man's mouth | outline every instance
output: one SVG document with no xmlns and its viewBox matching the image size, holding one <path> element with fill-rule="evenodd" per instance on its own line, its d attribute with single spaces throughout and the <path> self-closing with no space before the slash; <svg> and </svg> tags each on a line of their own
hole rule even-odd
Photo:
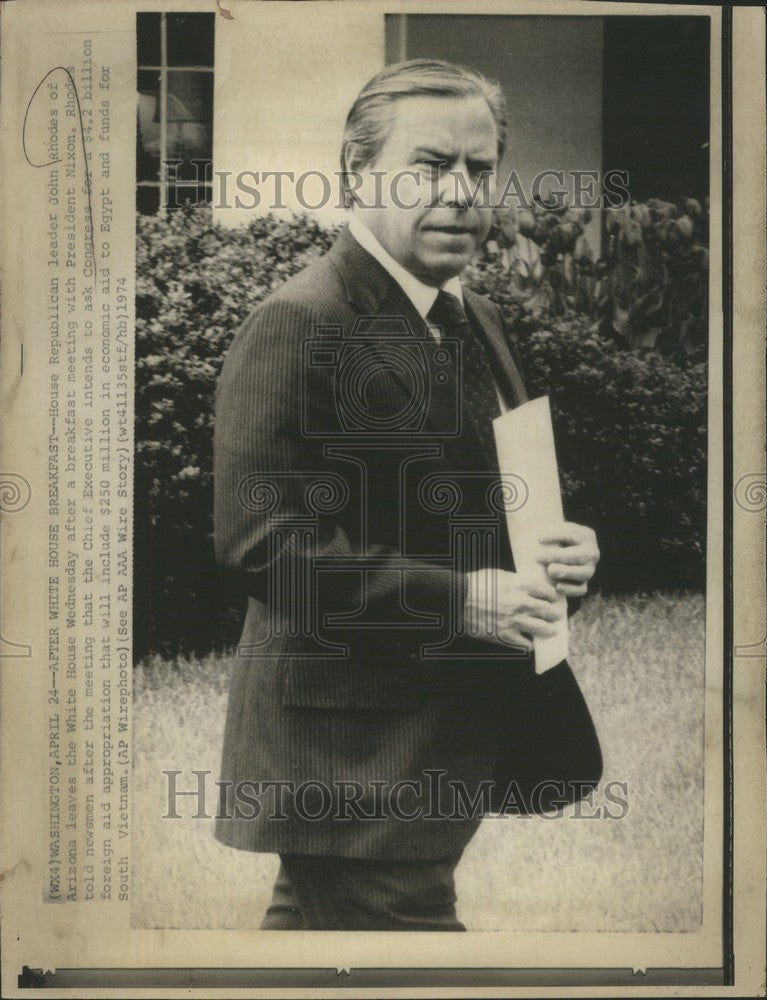
<svg viewBox="0 0 767 1000">
<path fill-rule="evenodd" d="M 473 234 L 473 230 L 462 226 L 426 226 L 427 231 L 447 234 L 456 236 L 465 235 L 469 236 Z"/>
</svg>

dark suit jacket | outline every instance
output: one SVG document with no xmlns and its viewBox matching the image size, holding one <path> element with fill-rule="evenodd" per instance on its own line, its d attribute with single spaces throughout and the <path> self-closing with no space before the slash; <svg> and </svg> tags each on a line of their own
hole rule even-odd
<svg viewBox="0 0 767 1000">
<path fill-rule="evenodd" d="M 221 779 L 232 784 L 216 836 L 227 844 L 249 850 L 411 859 L 446 856 L 461 851 L 479 824 L 470 804 L 496 772 L 499 742 L 511 725 L 533 667 L 530 659 L 460 635 L 465 572 L 488 564 L 512 568 L 502 508 L 497 501 L 498 470 L 469 414 L 461 411 L 457 363 L 444 357 L 406 295 L 380 264 L 344 229 L 331 250 L 265 300 L 238 331 L 227 356 L 218 386 L 215 434 L 215 543 L 218 563 L 241 579 L 249 603 L 229 697 Z M 489 345 L 497 383 L 508 398 L 522 382 L 496 306 L 467 290 L 466 311 Z M 287 783 L 264 794 L 264 781 Z"/>
</svg>

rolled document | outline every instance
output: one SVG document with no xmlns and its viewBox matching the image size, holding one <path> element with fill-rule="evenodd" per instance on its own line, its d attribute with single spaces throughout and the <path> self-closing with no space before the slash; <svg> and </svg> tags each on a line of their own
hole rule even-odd
<svg viewBox="0 0 767 1000">
<path fill-rule="evenodd" d="M 508 531 L 516 570 L 551 585 L 551 581 L 544 567 L 535 561 L 534 552 L 539 532 L 564 521 L 549 399 L 545 396 L 523 404 L 493 420 L 501 481 L 513 487 L 509 492 L 514 497 L 505 504 Z M 568 657 L 567 599 L 562 595 L 558 601 L 562 618 L 555 623 L 557 634 L 550 638 L 534 639 L 536 673 L 543 673 Z"/>
</svg>

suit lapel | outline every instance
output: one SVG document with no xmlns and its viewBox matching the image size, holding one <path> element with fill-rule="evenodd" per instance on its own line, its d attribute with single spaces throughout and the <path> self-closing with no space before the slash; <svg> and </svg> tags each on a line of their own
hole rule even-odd
<svg viewBox="0 0 767 1000">
<path fill-rule="evenodd" d="M 425 322 L 399 284 L 391 278 L 390 290 L 381 307 L 381 317 L 404 317 L 414 338 L 422 342 L 429 353 L 424 355 L 424 362 L 427 366 L 427 390 L 430 395 L 428 405 L 425 432 L 431 432 L 447 439 L 460 440 L 461 449 L 483 448 L 473 417 L 461 399 L 461 388 L 457 382 L 455 364 L 440 365 L 440 373 L 445 375 L 446 381 L 437 386 L 435 380 L 437 366 L 433 363 L 437 345 Z M 394 372 L 408 394 L 412 394 L 412 385 L 403 373 Z"/>
<path fill-rule="evenodd" d="M 400 327 L 401 335 L 430 345 L 427 325 L 405 292 L 384 267 L 358 243 L 345 226 L 329 251 L 329 256 L 345 286 L 348 300 L 357 315 L 357 331 L 370 337 L 371 349 L 378 352 L 384 365 L 387 340 L 391 340 L 392 331 Z M 455 373 L 450 367 L 446 367 L 447 382 L 439 393 L 432 393 L 427 410 L 427 421 L 422 433 L 443 438 L 446 444 L 452 439 L 456 439 L 459 426 L 456 419 L 455 400 L 459 394 L 455 386 Z M 390 375 L 397 382 L 408 399 L 412 398 L 413 386 L 406 372 L 387 364 Z M 477 435 L 472 426 L 472 438 Z"/>
<path fill-rule="evenodd" d="M 385 334 L 404 319 L 412 336 L 431 347 L 429 328 L 404 291 L 383 266 L 356 241 L 345 226 L 328 253 L 345 285 L 348 300 L 358 313 L 359 329 L 371 337 L 371 348 L 382 352 L 386 342 Z M 424 433 L 432 433 L 445 439 L 446 447 L 453 438 L 462 452 L 479 450 L 494 467 L 496 455 L 487 455 L 473 418 L 466 407 L 459 405 L 457 427 L 455 400 L 460 397 L 454 369 L 451 365 L 446 371 L 448 382 L 437 392 L 432 391 Z M 470 320 L 482 327 L 497 364 L 493 366 L 502 373 L 505 384 L 500 387 L 504 396 L 520 402 L 526 399 L 521 378 L 506 343 L 503 331 L 481 298 L 466 290 L 465 300 Z M 409 398 L 412 394 L 413 387 L 405 372 L 389 369 Z"/>
</svg>

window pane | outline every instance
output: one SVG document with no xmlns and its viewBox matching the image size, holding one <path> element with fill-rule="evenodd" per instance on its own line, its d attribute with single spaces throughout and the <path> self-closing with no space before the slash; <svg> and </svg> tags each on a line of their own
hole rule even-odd
<svg viewBox="0 0 767 1000">
<path fill-rule="evenodd" d="M 211 202 L 212 198 L 212 188 L 210 185 L 198 184 L 177 184 L 168 186 L 168 190 L 167 203 L 164 207 L 171 209 L 182 207 L 188 201 L 194 204 Z"/>
<path fill-rule="evenodd" d="M 215 15 L 206 13 L 168 13 L 167 18 L 168 42 L 168 66 L 213 66 L 214 50 Z"/>
<path fill-rule="evenodd" d="M 156 214 L 159 207 L 159 188 L 155 187 L 137 187 L 136 192 L 136 207 L 138 212 L 142 214 Z"/>
<path fill-rule="evenodd" d="M 198 179 L 198 174 L 203 175 L 202 164 L 196 169 L 191 160 L 211 161 L 212 157 L 212 74 L 182 71 L 168 73 L 168 159 L 184 161 L 177 167 L 179 179 Z"/>
<path fill-rule="evenodd" d="M 137 76 L 138 103 L 137 119 L 136 174 L 138 181 L 159 179 L 160 126 L 159 117 L 159 74 L 152 71 L 139 70 Z"/>
<path fill-rule="evenodd" d="M 212 108 L 213 76 L 209 72 L 173 71 L 168 73 L 168 122 L 198 121 L 212 124 Z"/>
<path fill-rule="evenodd" d="M 139 66 L 155 66 L 160 65 L 160 21 L 161 15 L 157 13 L 137 13 L 136 18 L 137 44 L 137 61 Z"/>
</svg>

